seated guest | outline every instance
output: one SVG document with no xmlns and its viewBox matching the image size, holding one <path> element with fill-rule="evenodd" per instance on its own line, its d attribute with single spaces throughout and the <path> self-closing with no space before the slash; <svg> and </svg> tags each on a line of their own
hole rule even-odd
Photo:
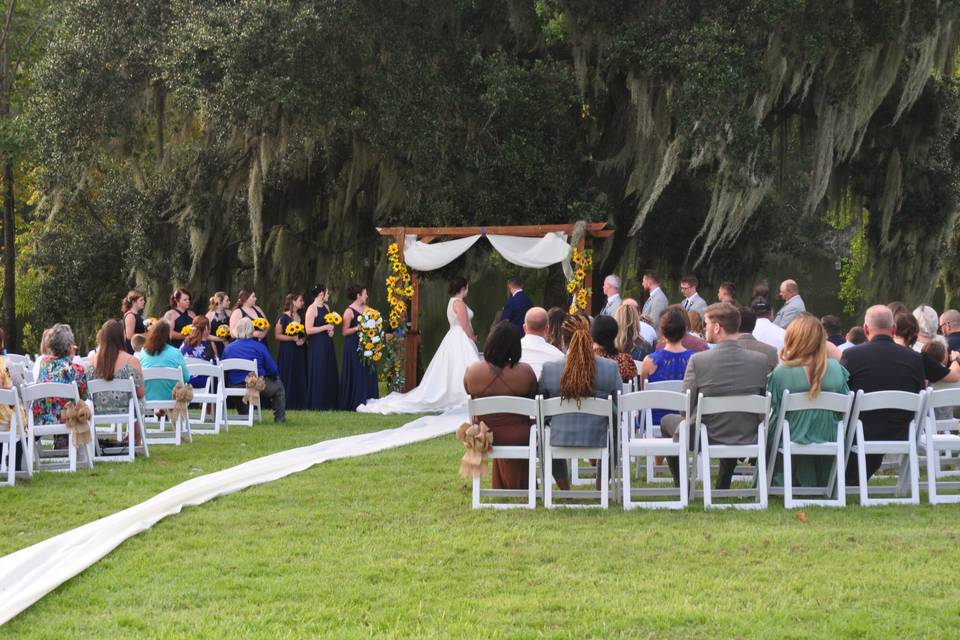
<svg viewBox="0 0 960 640">
<path fill-rule="evenodd" d="M 171 344 L 170 333 L 170 326 L 166 320 L 158 320 L 149 329 L 144 347 L 138 356 L 142 369 L 155 368 L 169 368 L 180 369 L 182 373 L 182 382 L 189 382 L 190 376 L 183 356 L 179 350 Z M 146 392 L 146 401 L 163 401 L 172 399 L 172 395 L 176 382 L 171 380 L 150 380 L 145 382 Z"/>
<path fill-rule="evenodd" d="M 566 319 L 567 315 L 566 311 L 559 307 L 553 307 L 548 312 L 548 326 L 545 338 L 547 343 L 562 351 L 563 348 L 562 327 Z"/>
<path fill-rule="evenodd" d="M 0 358 L 0 378 L 4 377 L 3 372 L 6 371 L 6 377 L 9 378 L 10 385 L 4 386 L 2 381 L 0 381 L 0 388 L 10 389 L 11 385 L 19 389 L 24 384 L 24 369 L 19 366 L 10 367 Z M 7 356 L 6 343 L 6 335 L 3 329 L 0 327 L 0 353 Z M 0 416 L 0 424 L 7 424 L 2 421 L 3 420 Z"/>
<path fill-rule="evenodd" d="M 652 345 L 643 338 L 640 332 L 640 316 L 636 307 L 629 305 L 621 305 L 613 316 L 619 326 L 615 345 L 619 351 L 629 354 L 636 361 L 642 361 L 652 350 Z"/>
<path fill-rule="evenodd" d="M 895 319 L 899 313 L 909 313 L 908 307 L 901 301 L 894 301 L 887 304 L 887 306 L 893 314 Z"/>
<path fill-rule="evenodd" d="M 917 321 L 919 330 L 917 342 L 914 346 L 915 350 L 921 351 L 924 346 L 932 341 L 937 336 L 938 330 L 938 316 L 936 312 L 932 307 L 925 305 L 921 305 L 913 310 L 913 316 Z"/>
<path fill-rule="evenodd" d="M 619 369 L 614 361 L 594 355 L 589 320 L 581 316 L 568 316 L 563 328 L 566 355 L 563 360 L 544 364 L 538 391 L 545 398 L 559 397 L 573 400 L 591 397 L 605 398 L 616 394 L 622 387 Z M 550 418 L 551 442 L 553 446 L 576 447 L 602 447 L 607 445 L 608 420 L 604 417 L 579 414 L 569 414 Z M 565 461 L 555 461 L 553 468 L 554 478 L 561 489 L 569 489 L 569 476 Z"/>
<path fill-rule="evenodd" d="M 265 386 L 264 390 L 260 392 L 261 399 L 268 399 L 271 403 L 276 424 L 285 422 L 285 391 L 282 384 L 278 379 L 279 373 L 278 367 L 264 344 L 254 337 L 254 331 L 252 321 L 245 316 L 237 322 L 234 332 L 236 340 L 228 344 L 224 349 L 223 359 L 229 359 L 233 358 L 257 361 L 258 376 L 263 378 Z M 247 372 L 239 370 L 229 370 L 227 374 L 226 385 L 233 387 L 244 387 Z"/>
<path fill-rule="evenodd" d="M 736 305 L 739 306 L 735 298 L 736 292 L 736 288 L 733 282 L 725 281 L 719 285 L 717 296 L 719 302 Z"/>
<path fill-rule="evenodd" d="M 939 363 L 945 367 L 949 367 L 951 354 L 948 350 L 946 340 L 941 336 L 936 336 L 935 339 L 929 342 L 923 346 L 921 353 Z M 952 419 L 954 416 L 954 407 L 938 407 L 934 409 L 936 420 Z"/>
<path fill-rule="evenodd" d="M 779 355 L 776 349 L 769 345 L 757 340 L 752 333 L 755 328 L 757 318 L 750 307 L 743 306 L 739 308 L 740 316 L 740 324 L 738 342 L 742 347 L 762 354 L 767 358 L 768 366 L 768 374 L 773 371 L 780 361 Z"/>
<path fill-rule="evenodd" d="M 857 326 L 851 327 L 846 334 L 844 343 L 838 346 L 838 349 L 841 353 L 849 348 L 866 342 L 866 337 L 862 326 Z"/>
<path fill-rule="evenodd" d="M 846 394 L 850 391 L 847 384 L 848 373 L 837 361 L 826 357 L 826 332 L 823 324 L 812 315 L 805 312 L 798 315 L 786 330 L 782 362 L 769 377 L 767 389 L 772 395 L 771 414 L 771 427 L 778 414 L 784 391 L 797 394 L 804 393 L 812 401 L 822 392 Z M 836 441 L 837 421 L 842 417 L 832 411 L 809 410 L 788 412 L 785 417 L 789 421 L 791 442 L 806 444 Z M 814 487 L 827 486 L 835 458 L 828 456 L 798 456 L 793 459 L 793 485 Z M 773 481 L 782 487 L 782 463 L 778 459 Z M 769 443 L 771 457 L 776 454 L 777 443 Z"/>
<path fill-rule="evenodd" d="M 703 331 L 703 318 L 699 313 L 693 312 L 687 312 L 687 316 L 689 329 L 689 333 L 702 340 L 704 338 Z"/>
<path fill-rule="evenodd" d="M 695 353 L 682 345 L 682 337 L 686 330 L 686 326 L 683 319 L 683 311 L 675 307 L 669 307 L 661 317 L 660 333 L 665 339 L 665 345 L 644 358 L 641 369 L 640 375 L 642 379 L 648 382 L 655 382 L 669 380 L 683 380 L 689 359 Z M 662 410 L 653 410 L 652 415 L 653 424 L 660 424 L 662 417 L 670 412 Z"/>
<path fill-rule="evenodd" d="M 651 322 L 653 322 L 649 316 L 639 315 L 640 321 L 639 328 L 641 337 L 653 346 L 657 341 L 657 331 Z M 638 314 L 640 314 L 640 306 L 635 298 L 625 298 L 622 304 L 624 306 L 630 306 L 638 310 Z"/>
<path fill-rule="evenodd" d="M 844 338 L 839 318 L 833 315 L 826 315 L 821 318 L 821 323 L 826 333 L 827 340 L 836 346 L 843 344 Z"/>
<path fill-rule="evenodd" d="M 211 362 L 217 361 L 215 346 L 210 341 L 210 322 L 206 316 L 196 315 L 191 323 L 192 329 L 181 346 L 180 350 L 184 358 L 189 357 Z M 191 376 L 190 385 L 197 389 L 205 389 L 207 381 L 207 376 Z"/>
<path fill-rule="evenodd" d="M 547 342 L 546 338 L 548 325 L 548 315 L 546 310 L 541 307 L 532 307 L 525 314 L 523 327 L 524 335 L 521 341 L 521 356 L 520 361 L 530 366 L 538 380 L 544 363 L 562 359 L 563 353 L 560 349 Z"/>
<path fill-rule="evenodd" d="M 756 316 L 756 324 L 753 333 L 754 337 L 759 341 L 771 346 L 779 352 L 783 346 L 785 330 L 772 322 L 771 317 L 772 309 L 765 297 L 752 300 L 751 307 Z"/>
<path fill-rule="evenodd" d="M 696 353 L 708 350 L 710 346 L 706 341 L 693 334 L 689 331 L 688 314 L 681 309 L 680 305 L 671 305 L 671 307 L 680 311 L 680 316 L 685 324 L 684 333 L 682 340 L 684 347 Z M 662 339 L 657 342 L 657 349 L 662 348 L 666 342 Z"/>
<path fill-rule="evenodd" d="M 939 320 L 941 333 L 946 337 L 950 351 L 956 351 L 960 352 L 960 311 L 953 309 L 949 309 L 944 311 Z"/>
<path fill-rule="evenodd" d="M 634 360 L 630 354 L 618 350 L 615 343 L 619 329 L 615 319 L 609 316 L 597 316 L 590 331 L 594 342 L 594 354 L 617 362 L 622 382 L 626 383 L 637 378 L 637 369 Z"/>
<path fill-rule="evenodd" d="M 94 362 L 86 367 L 85 373 L 88 380 L 97 380 L 132 379 L 140 407 L 140 412 L 143 416 L 143 399 L 145 392 L 141 366 L 139 360 L 125 350 L 124 327 L 118 320 L 107 320 L 98 333 L 98 347 Z M 110 391 L 91 394 L 94 406 L 98 414 L 125 414 L 128 410 L 130 397 L 128 393 Z M 135 446 L 142 446 L 142 435 L 141 426 L 138 422 L 135 429 Z"/>
<path fill-rule="evenodd" d="M 897 344 L 894 340 L 896 329 L 893 313 L 885 305 L 875 305 L 866 310 L 864 328 L 868 342 L 844 351 L 841 363 L 849 373 L 849 388 L 855 391 L 862 390 L 867 393 L 876 391 L 895 390 L 917 393 L 927 387 L 927 382 L 934 383 L 946 377 L 953 370 L 960 372 L 960 368 L 955 362 L 950 370 L 935 362 L 928 368 L 921 354 Z M 910 421 L 914 415 L 910 412 L 897 410 L 881 410 L 861 413 L 865 440 L 907 440 Z M 858 462 L 856 456 L 851 455 L 848 460 L 846 475 L 848 486 L 859 485 Z M 866 457 L 866 476 L 867 480 L 882 466 L 883 454 L 873 454 Z"/>
<path fill-rule="evenodd" d="M 899 345 L 914 349 L 918 334 L 918 324 L 914 316 L 905 310 L 895 314 L 895 328 L 894 341 Z M 932 376 L 938 376 L 942 366 L 946 366 L 930 355 L 921 353 L 926 377 L 929 381 Z M 960 373 L 951 372 L 939 378 L 939 382 L 957 382 L 960 378 Z"/>
<path fill-rule="evenodd" d="M 744 349 L 738 342 L 740 318 L 737 307 L 723 302 L 708 307 L 705 313 L 706 334 L 709 341 L 718 345 L 715 349 L 693 355 L 688 362 L 684 378 L 684 390 L 690 390 L 695 405 L 700 392 L 706 397 L 742 395 L 766 395 L 767 359 L 762 354 Z M 757 426 L 762 417 L 747 413 L 725 413 L 712 416 L 706 424 L 710 442 L 720 444 L 755 444 L 757 440 Z M 736 459 L 724 459 L 720 461 L 716 489 L 728 489 L 736 466 Z M 666 415 L 661 422 L 661 432 L 678 440 L 681 421 L 679 415 Z M 667 457 L 674 479 L 675 486 L 679 486 L 679 460 L 675 457 Z M 694 420 L 689 420 L 690 446 L 694 444 Z M 697 406 L 693 406 L 691 416 L 695 415 Z"/>
<path fill-rule="evenodd" d="M 472 363 L 467 367 L 464 377 L 464 389 L 473 399 L 491 396 L 513 396 L 532 398 L 537 394 L 537 380 L 532 367 L 521 361 L 521 343 L 520 332 L 510 321 L 501 321 L 493 329 L 488 336 L 483 349 L 483 360 Z M 475 416 L 475 420 L 484 422 L 492 431 L 494 446 L 527 445 L 529 441 L 531 422 L 529 417 L 517 415 L 500 413 Z M 528 485 L 528 461 L 524 459 L 493 459 L 492 487 L 499 489 L 526 489 Z M 546 323 L 546 310 L 535 307 L 526 313 L 526 323 L 529 324 L 531 313 L 539 309 L 538 317 L 542 316 L 542 331 Z M 533 336 L 528 332 L 523 339 L 538 337 L 542 340 L 541 336 Z"/>
<path fill-rule="evenodd" d="M 69 325 L 58 323 L 49 329 L 45 337 L 45 347 L 47 354 L 40 359 L 35 381 L 37 383 L 76 383 L 81 399 L 87 399 L 87 380 L 83 367 L 73 361 L 76 350 L 74 335 Z M 69 401 L 65 399 L 42 399 L 33 404 L 34 422 L 38 424 L 55 424 L 60 422 L 60 411 Z"/>
</svg>

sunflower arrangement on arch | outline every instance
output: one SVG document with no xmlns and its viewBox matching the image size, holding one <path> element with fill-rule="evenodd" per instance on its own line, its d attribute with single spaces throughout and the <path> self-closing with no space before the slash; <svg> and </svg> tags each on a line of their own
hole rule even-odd
<svg viewBox="0 0 960 640">
<path fill-rule="evenodd" d="M 412 278 L 406 265 L 400 258 L 399 247 L 395 242 L 390 244 L 387 250 L 387 255 L 389 263 L 389 274 L 385 281 L 387 289 L 387 297 L 390 308 L 388 320 L 389 325 L 392 330 L 402 329 L 405 323 L 406 313 L 408 309 L 408 301 L 412 298 L 414 291 L 412 283 Z"/>
<path fill-rule="evenodd" d="M 574 314 L 580 311 L 589 309 L 591 294 L 586 285 L 586 276 L 592 270 L 593 262 L 593 254 L 591 249 L 580 250 L 574 247 L 571 259 L 574 269 L 574 276 L 566 285 L 567 292 L 571 295 L 571 302 L 569 313 Z"/>
</svg>

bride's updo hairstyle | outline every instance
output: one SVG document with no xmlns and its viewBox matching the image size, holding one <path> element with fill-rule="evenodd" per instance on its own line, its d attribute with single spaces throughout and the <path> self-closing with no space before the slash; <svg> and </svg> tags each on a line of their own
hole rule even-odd
<svg viewBox="0 0 960 640">
<path fill-rule="evenodd" d="M 581 315 L 570 315 L 565 320 L 562 329 L 567 345 L 566 359 L 560 382 L 560 395 L 562 399 L 573 399 L 577 400 L 594 396 L 595 390 L 595 366 L 593 346 L 593 342 L 590 332 L 589 319 Z"/>
<path fill-rule="evenodd" d="M 461 277 L 457 277 L 452 279 L 449 283 L 448 288 L 448 295 L 454 296 L 467 286 L 467 280 Z"/>
<path fill-rule="evenodd" d="M 496 324 L 486 339 L 483 351 L 484 360 L 495 367 L 499 368 L 512 367 L 519 363 L 522 353 L 520 330 L 511 321 L 502 321 Z"/>
</svg>

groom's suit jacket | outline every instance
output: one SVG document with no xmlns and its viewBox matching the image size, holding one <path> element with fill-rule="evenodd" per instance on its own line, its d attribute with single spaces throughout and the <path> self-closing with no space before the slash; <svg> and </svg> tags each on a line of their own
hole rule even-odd
<svg viewBox="0 0 960 640">
<path fill-rule="evenodd" d="M 534 306 L 532 301 L 523 290 L 519 290 L 509 298 L 503 308 L 500 320 L 508 320 L 518 327 L 523 334 L 523 326 L 526 313 Z"/>
</svg>

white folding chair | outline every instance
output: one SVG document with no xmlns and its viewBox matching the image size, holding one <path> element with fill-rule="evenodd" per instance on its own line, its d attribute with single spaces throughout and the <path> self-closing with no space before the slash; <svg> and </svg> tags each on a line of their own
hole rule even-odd
<svg viewBox="0 0 960 640">
<path fill-rule="evenodd" d="M 556 507 L 581 508 L 608 508 L 609 500 L 609 453 L 613 427 L 613 405 L 612 396 L 605 399 L 593 398 L 583 398 L 578 401 L 553 398 L 540 400 L 540 415 L 544 425 L 543 433 L 544 505 L 549 509 Z M 602 447 L 579 447 L 555 446 L 551 444 L 551 429 L 546 424 L 548 418 L 568 414 L 584 414 L 604 417 L 607 421 L 607 430 L 606 445 Z M 570 460 L 584 458 L 600 459 L 600 490 L 585 490 L 553 491 L 552 462 L 554 458 Z M 599 498 L 599 504 L 579 504 L 559 503 L 554 505 L 553 498 L 579 499 Z"/>
<path fill-rule="evenodd" d="M 673 480 L 667 465 L 656 465 L 656 456 L 647 456 L 644 461 L 645 465 L 644 479 L 649 484 L 672 484 Z M 659 423 L 654 423 L 652 409 L 647 409 L 640 416 L 640 427 L 643 432 L 643 437 L 650 439 L 662 437 Z M 683 380 L 663 380 L 654 382 L 644 381 L 643 391 L 666 391 L 678 393 L 683 393 Z"/>
<path fill-rule="evenodd" d="M 774 494 L 783 494 L 785 509 L 808 506 L 837 506 L 842 507 L 846 505 L 846 494 L 844 478 L 846 457 L 845 440 L 846 425 L 852 408 L 854 393 L 843 394 L 822 392 L 813 400 L 809 399 L 806 393 L 793 393 L 785 391 L 774 423 L 773 434 L 770 440 L 774 454 L 768 459 L 767 480 L 771 484 L 778 454 L 783 458 L 783 487 L 769 487 L 768 492 Z M 840 415 L 836 427 L 836 439 L 831 442 L 801 444 L 793 441 L 786 413 L 810 410 L 832 411 Z M 830 476 L 836 479 L 836 497 L 831 499 L 834 492 L 833 481 L 822 487 L 793 487 L 793 456 L 834 456 L 834 471 Z M 823 496 L 827 498 L 794 499 L 794 495 Z"/>
<path fill-rule="evenodd" d="M 257 361 L 232 358 L 220 361 L 224 381 L 228 380 L 230 371 L 244 371 L 244 377 L 250 373 L 258 374 Z M 226 425 L 239 425 L 253 427 L 254 413 L 256 409 L 258 421 L 262 421 L 262 411 L 261 406 L 248 405 L 247 415 L 245 419 L 229 419 L 229 412 L 224 413 L 224 421 Z M 246 393 L 245 386 L 235 387 L 224 385 L 224 396 L 225 400 L 231 397 L 242 398 Z"/>
<path fill-rule="evenodd" d="M 201 358 L 198 358 L 190 356 L 184 356 L 184 360 L 189 369 L 189 365 L 194 364 L 211 364 L 211 361 L 206 360 Z"/>
<path fill-rule="evenodd" d="M 889 504 L 919 504 L 919 465 L 917 447 L 917 431 L 925 411 L 927 395 L 925 390 L 918 393 L 899 391 L 881 391 L 865 393 L 861 390 L 856 395 L 847 430 L 846 443 L 848 454 L 857 455 L 859 485 L 857 489 L 848 489 L 859 493 L 862 507 Z M 913 415 L 909 423 L 907 440 L 865 440 L 860 413 L 878 410 L 900 410 Z M 866 474 L 866 455 L 900 455 L 900 468 L 898 481 L 895 486 L 868 486 Z M 898 497 L 874 498 L 870 497 L 871 492 L 875 495 L 893 493 Z M 902 497 L 907 481 L 910 485 L 910 497 Z"/>
<path fill-rule="evenodd" d="M 32 367 L 32 362 L 29 356 L 26 355 L 9 353 L 4 356 L 3 355 L 4 359 L 8 364 L 11 363 L 20 365 L 24 365 Z"/>
<path fill-rule="evenodd" d="M 167 419 L 167 414 L 176 406 L 171 394 L 170 398 L 162 400 L 145 400 L 144 406 L 147 416 L 155 415 L 156 411 L 162 411 L 163 415 L 158 418 L 145 417 L 144 434 L 144 441 L 148 444 L 171 444 L 180 446 L 184 434 L 188 441 L 192 443 L 192 436 L 189 420 L 178 419 L 172 422 L 172 431 L 166 431 Z M 143 378 L 149 394 L 150 381 L 169 381 L 175 384 L 184 381 L 181 368 L 157 368 L 143 368 Z M 158 424 L 157 428 L 148 428 L 148 424 Z"/>
<path fill-rule="evenodd" d="M 6 476 L 6 480 L 1 482 L 0 485 L 15 486 L 17 473 L 15 456 L 17 443 L 20 444 L 24 459 L 23 464 L 24 470 L 19 473 L 24 476 L 29 476 L 29 466 L 26 462 L 28 448 L 25 427 L 21 419 L 19 394 L 15 387 L 10 389 L 0 389 L 0 403 L 9 407 L 11 411 L 11 419 L 6 432 L 0 432 L 2 439 L 0 446 L 0 477 Z"/>
<path fill-rule="evenodd" d="M 63 423 L 45 424 L 36 424 L 32 409 L 35 402 L 45 399 L 64 399 L 74 402 L 80 402 L 79 392 L 75 382 L 69 383 L 42 383 L 24 386 L 21 392 L 27 416 L 27 461 L 31 471 L 76 471 L 78 458 L 73 431 Z M 68 443 L 66 452 L 54 449 L 48 452 L 42 450 L 42 439 L 47 436 L 68 435 Z M 92 468 L 93 454 L 93 447 L 89 445 L 84 447 L 86 453 L 85 466 Z"/>
<path fill-rule="evenodd" d="M 943 504 L 960 502 L 960 493 L 942 494 L 940 490 L 953 490 L 960 489 L 960 481 L 940 481 L 948 475 L 941 470 L 942 453 L 952 453 L 960 451 L 960 436 L 953 433 L 958 427 L 958 418 L 953 418 L 938 420 L 936 416 L 936 409 L 960 407 L 960 388 L 934 388 L 928 389 L 927 409 L 924 424 L 924 447 L 926 452 L 928 497 L 930 504 Z M 955 457 L 947 460 L 956 461 Z"/>
<path fill-rule="evenodd" d="M 526 459 L 528 463 L 528 489 L 481 489 L 479 477 L 474 477 L 472 485 L 472 505 L 474 509 L 487 507 L 497 509 L 536 508 L 537 478 L 539 407 L 539 400 L 512 396 L 492 396 L 481 398 L 468 398 L 468 414 L 472 420 L 477 416 L 493 414 L 510 414 L 524 416 L 531 419 L 528 445 L 497 445 L 496 440 L 487 456 L 490 459 Z M 499 502 L 495 501 L 481 502 L 482 497 L 500 498 L 517 497 L 527 497 L 527 503 Z"/>
<path fill-rule="evenodd" d="M 766 473 L 766 440 L 767 422 L 770 406 L 770 396 L 749 395 L 706 397 L 702 393 L 698 395 L 694 455 L 699 464 L 699 472 L 705 509 L 766 509 L 768 501 Z M 709 430 L 703 419 L 722 413 L 743 413 L 756 414 L 759 418 L 757 429 L 757 442 L 753 444 L 731 444 L 711 443 L 708 436 Z M 757 489 L 732 489 L 719 490 L 711 488 L 711 462 L 712 458 L 733 459 L 752 458 L 756 460 L 754 481 Z M 713 497 L 744 497 L 757 496 L 757 501 L 750 503 L 713 503 Z M 692 488 L 696 492 L 694 481 Z"/>
<path fill-rule="evenodd" d="M 92 413 L 92 425 L 95 436 L 99 434 L 98 426 L 105 426 L 109 428 L 109 434 L 120 440 L 125 433 L 127 440 L 127 447 L 104 448 L 100 446 L 98 439 L 94 437 L 95 447 L 95 461 L 125 462 L 133 462 L 136 455 L 136 427 L 138 419 L 138 404 L 134 382 L 132 378 L 116 379 L 109 381 L 99 379 L 87 381 Z M 96 401 L 96 394 L 104 392 L 116 392 L 128 394 L 128 405 L 126 412 L 116 413 L 109 413 L 97 410 Z M 149 455 L 146 445 L 146 437 L 143 433 L 144 454 Z"/>
<path fill-rule="evenodd" d="M 201 389 L 195 388 L 191 405 L 200 403 L 200 411 L 197 420 L 190 416 L 191 432 L 197 434 L 219 434 L 222 424 L 226 430 L 230 430 L 224 419 L 226 408 L 226 399 L 224 393 L 224 378 L 222 368 L 218 365 L 205 361 L 200 360 L 199 362 L 187 362 L 187 368 L 192 376 L 207 376 L 205 387 Z M 212 407 L 213 419 L 212 426 L 207 421 L 208 405 Z"/>
<path fill-rule="evenodd" d="M 618 403 L 620 415 L 620 440 L 623 506 L 626 511 L 634 508 L 679 509 L 687 508 L 689 498 L 688 483 L 689 431 L 688 424 L 690 401 L 690 392 L 680 392 L 660 390 L 646 390 L 622 395 Z M 631 457 L 644 457 L 651 459 L 655 456 L 675 456 L 679 457 L 680 488 L 631 488 Z M 637 416 L 647 412 L 652 409 L 663 409 L 678 412 L 681 417 L 677 443 L 671 438 L 647 436 L 647 430 L 637 434 L 635 427 Z M 634 501 L 633 496 L 677 496 L 675 501 Z"/>
</svg>

